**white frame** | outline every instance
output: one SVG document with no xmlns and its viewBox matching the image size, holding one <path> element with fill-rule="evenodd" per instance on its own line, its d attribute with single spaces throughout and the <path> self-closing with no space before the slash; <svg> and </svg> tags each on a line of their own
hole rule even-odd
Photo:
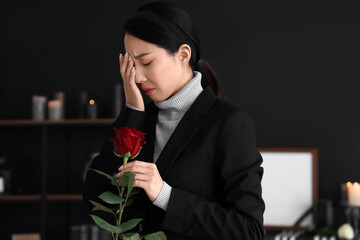
<svg viewBox="0 0 360 240">
<path fill-rule="evenodd" d="M 317 149 L 313 148 L 258 148 L 263 158 L 264 175 L 262 180 L 263 198 L 265 202 L 264 225 L 266 229 L 300 229 L 311 226 L 312 222 L 311 215 L 304 219 L 301 224 L 297 224 L 298 220 L 309 212 L 313 213 L 314 205 L 317 199 Z"/>
</svg>

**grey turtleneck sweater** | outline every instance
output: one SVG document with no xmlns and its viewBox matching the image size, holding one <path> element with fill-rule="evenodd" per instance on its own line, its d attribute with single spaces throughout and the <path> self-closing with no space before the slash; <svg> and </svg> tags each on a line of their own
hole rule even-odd
<svg viewBox="0 0 360 240">
<path fill-rule="evenodd" d="M 163 101 L 154 103 L 159 109 L 158 116 L 158 120 L 156 126 L 156 137 L 154 147 L 154 157 L 153 161 L 156 162 L 162 150 L 171 136 L 180 121 L 186 112 L 191 106 L 195 100 L 200 94 L 203 90 L 201 83 L 202 74 L 197 71 L 193 71 L 194 77 L 179 91 L 175 94 L 169 98 Z M 166 211 L 171 193 L 172 188 L 164 181 L 163 186 L 158 196 L 153 203 L 155 205 L 161 208 Z M 128 104 L 125 105 L 132 109 L 140 111 L 140 110 Z"/>
</svg>

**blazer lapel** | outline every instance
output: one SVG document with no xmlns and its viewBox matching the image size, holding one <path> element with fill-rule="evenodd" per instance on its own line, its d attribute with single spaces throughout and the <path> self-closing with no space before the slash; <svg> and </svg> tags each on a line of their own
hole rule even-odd
<svg viewBox="0 0 360 240">
<path fill-rule="evenodd" d="M 153 102 L 150 102 L 149 105 L 146 110 L 148 115 L 147 114 L 144 132 L 146 133 L 145 138 L 146 144 L 144 145 L 142 150 L 138 157 L 139 160 L 147 162 L 153 162 L 154 151 L 154 147 L 156 131 L 156 126 L 158 113 L 158 109 Z"/>
<path fill-rule="evenodd" d="M 179 155 L 186 147 L 190 142 L 202 125 L 201 118 L 204 117 L 217 98 L 209 86 L 204 89 L 185 114 L 181 120 L 166 144 L 158 158 L 156 162 L 157 167 L 159 172 L 163 179 L 165 178 L 170 168 Z M 154 135 L 152 140 L 155 140 L 155 135 L 156 121 L 152 130 Z M 155 141 L 151 141 L 152 143 L 151 149 L 152 149 L 152 160 L 153 158 L 153 152 L 154 148 L 153 145 Z"/>
</svg>

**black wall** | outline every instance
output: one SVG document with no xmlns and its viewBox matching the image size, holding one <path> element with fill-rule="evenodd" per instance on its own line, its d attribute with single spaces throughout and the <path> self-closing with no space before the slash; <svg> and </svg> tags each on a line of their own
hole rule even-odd
<svg viewBox="0 0 360 240">
<path fill-rule="evenodd" d="M 360 54 L 360 9 L 356 1 L 321 2 L 317 1 L 229 1 L 204 0 L 200 1 L 179 1 L 188 11 L 197 25 L 203 49 L 203 58 L 211 63 L 218 75 L 229 101 L 247 110 L 253 118 L 257 129 L 258 147 L 317 147 L 319 151 L 319 197 L 338 200 L 341 182 L 360 181 L 360 76 L 359 72 Z M 35 94 L 46 95 L 51 100 L 55 91 L 65 91 L 68 117 L 76 117 L 76 100 L 80 91 L 86 91 L 99 102 L 101 117 L 112 117 L 113 87 L 120 80 L 118 56 L 123 49 L 122 25 L 143 1 L 57 1 L 26 1 L 2 0 L 0 6 L 0 119 L 22 119 L 31 118 L 31 96 Z"/>
</svg>

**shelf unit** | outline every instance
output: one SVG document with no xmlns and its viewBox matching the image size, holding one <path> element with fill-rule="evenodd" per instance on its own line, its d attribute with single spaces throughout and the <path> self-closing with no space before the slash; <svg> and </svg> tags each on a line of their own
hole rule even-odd
<svg viewBox="0 0 360 240">
<path fill-rule="evenodd" d="M 103 119 L 67 119 L 55 121 L 55 120 L 11 120 L 0 120 L 0 133 L 6 129 L 9 132 L 8 135 L 12 135 L 12 129 L 32 129 L 32 136 L 39 132 L 40 136 L 40 149 L 38 152 L 42 156 L 39 156 L 40 172 L 40 192 L 25 194 L 6 194 L 0 195 L 0 205 L 9 204 L 12 206 L 17 204 L 40 203 L 40 231 L 41 239 L 46 239 L 47 225 L 48 218 L 47 213 L 47 203 L 56 202 L 64 203 L 73 202 L 82 204 L 82 195 L 80 191 L 76 193 L 48 193 L 47 188 L 49 174 L 48 170 L 49 166 L 49 154 L 53 154 L 49 149 L 49 139 L 53 133 L 49 132 L 53 129 L 62 129 L 56 133 L 59 135 L 64 134 L 70 131 L 70 134 L 86 127 L 90 132 L 95 128 L 99 128 L 102 130 L 96 135 L 107 135 L 111 129 L 110 127 L 115 120 L 114 118 L 105 118 Z M 101 146 L 99 141 L 96 148 L 100 150 Z M 12 140 L 10 136 L 10 141 L 15 141 L 16 137 L 12 136 Z M 74 172 L 80 172 L 81 169 L 75 169 Z M 17 171 L 17 167 L 11 170 L 13 171 Z M 23 135 L 23 133 L 16 133 L 19 135 Z M 83 141 L 89 141 L 89 138 Z M 65 226 L 69 229 L 71 226 Z M 88 138 L 87 134 L 84 138 Z M 0 215 L 0 219 L 4 217 Z M 3 143 L 6 140 L 2 139 Z M 0 151 L 2 146 L 0 145 Z M 16 149 L 15 145 L 13 148 Z M 95 136 L 90 136 L 94 138 Z M 1 139 L 0 142 L 2 144 Z"/>
<path fill-rule="evenodd" d="M 27 195 L 0 195 L 0 202 L 3 201 L 35 201 L 40 200 L 42 199 L 42 195 L 38 194 L 29 194 Z M 80 194 L 46 194 L 44 198 L 48 201 L 54 200 L 52 201 L 82 201 L 82 195 Z"/>
</svg>

